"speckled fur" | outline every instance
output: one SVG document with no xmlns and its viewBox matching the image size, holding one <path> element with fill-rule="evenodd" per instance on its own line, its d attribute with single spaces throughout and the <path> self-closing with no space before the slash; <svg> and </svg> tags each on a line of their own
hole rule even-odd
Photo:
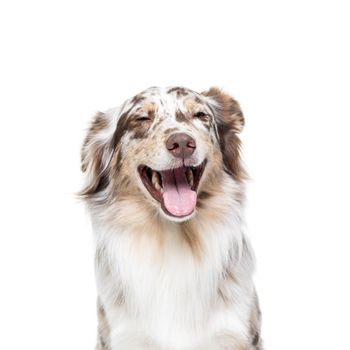
<svg viewBox="0 0 350 350">
<path fill-rule="evenodd" d="M 86 175 L 85 185 L 80 194 L 87 203 L 91 216 L 96 242 L 96 276 L 99 299 L 99 332 L 97 350 L 133 350 L 139 349 L 172 350 L 262 350 L 260 334 L 260 312 L 252 278 L 254 263 L 253 253 L 246 235 L 243 211 L 244 203 L 244 182 L 246 174 L 241 162 L 239 134 L 245 122 L 238 103 L 230 96 L 215 87 L 201 94 L 182 87 L 167 88 L 150 88 L 130 99 L 120 107 L 96 115 L 84 141 L 82 152 L 82 168 Z M 194 213 L 182 219 L 168 216 L 145 188 L 136 169 L 142 164 L 158 171 L 181 166 L 183 162 L 171 156 L 165 146 L 166 139 L 175 132 L 185 132 L 195 139 L 197 147 L 188 164 L 196 166 L 207 160 L 207 164 L 199 185 L 197 205 Z"/>
</svg>

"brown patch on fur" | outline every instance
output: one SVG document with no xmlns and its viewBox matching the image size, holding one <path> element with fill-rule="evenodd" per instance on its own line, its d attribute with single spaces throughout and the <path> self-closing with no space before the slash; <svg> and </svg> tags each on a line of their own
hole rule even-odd
<svg viewBox="0 0 350 350">
<path fill-rule="evenodd" d="M 135 105 L 141 102 L 146 98 L 139 94 L 135 96 L 134 96 L 131 101 L 132 104 Z"/>
<path fill-rule="evenodd" d="M 213 202 L 212 198 L 224 195 L 225 189 L 217 185 L 222 181 L 224 174 L 221 167 L 222 163 L 222 158 L 220 150 L 216 149 L 214 151 L 214 155 L 211 161 L 211 169 L 207 173 L 205 177 L 205 181 L 201 184 L 198 192 L 197 209 L 198 209 L 197 213 L 199 217 L 203 217 L 203 219 L 208 220 L 213 222 L 217 220 L 223 220 L 226 214 L 225 212 L 225 208 L 221 206 L 219 201 L 215 200 Z"/>
<path fill-rule="evenodd" d="M 252 344 L 254 350 L 262 350 L 263 348 L 262 341 L 260 336 L 261 320 L 261 311 L 260 311 L 258 299 L 256 294 L 255 292 L 254 304 L 250 320 L 250 328 L 251 346 Z"/>
<path fill-rule="evenodd" d="M 153 241 L 155 249 L 156 255 L 161 259 L 165 251 L 163 250 L 165 242 L 165 237 L 164 232 L 166 229 L 163 223 L 158 220 L 158 214 L 156 208 L 148 208 L 144 211 L 146 211 L 148 217 L 152 219 L 149 220 L 149 230 L 145 231 L 144 225 L 139 227 L 139 231 L 135 238 L 138 242 L 135 244 L 140 244 L 140 250 L 143 250 L 144 245 L 140 239 L 141 235 L 145 241 L 149 242 L 150 238 Z"/>
<path fill-rule="evenodd" d="M 174 87 L 170 89 L 166 92 L 169 93 L 177 92 L 176 93 L 177 97 L 186 96 L 189 94 L 189 91 L 186 89 L 182 87 Z"/>
<path fill-rule="evenodd" d="M 144 125 L 136 125 L 133 129 L 134 133 L 132 138 L 131 136 L 131 139 L 141 139 L 145 138 L 148 134 L 149 127 L 149 123 L 145 122 Z"/>
<path fill-rule="evenodd" d="M 136 119 L 139 117 L 138 115 L 130 116 L 131 107 L 130 109 L 122 114 L 119 119 L 117 125 L 116 130 L 114 134 L 112 143 L 114 148 L 119 144 L 121 139 L 127 131 L 133 131 L 133 138 L 138 139 L 144 138 L 149 130 L 149 126 L 155 116 L 151 114 L 152 110 L 150 110 L 150 114 L 151 120 L 149 121 L 142 122 Z"/>
<path fill-rule="evenodd" d="M 197 96 L 195 96 L 194 99 L 197 104 L 201 104 L 204 102 Z"/>
<path fill-rule="evenodd" d="M 91 174 L 91 181 L 77 195 L 87 198 L 102 190 L 108 186 L 108 174 L 103 169 L 102 161 L 105 150 L 108 146 L 100 141 L 95 141 L 96 135 L 102 130 L 108 127 L 108 122 L 104 113 L 98 112 L 95 116 L 84 140 L 81 153 L 81 168 L 84 173 L 90 168 L 89 170 Z"/>
<path fill-rule="evenodd" d="M 88 146 L 97 134 L 97 133 L 108 126 L 108 123 L 105 117 L 104 113 L 98 111 L 93 120 L 86 136 L 83 143 L 81 155 L 81 168 L 84 173 L 87 169 L 87 164 L 86 160 L 87 154 L 87 148 Z"/>
<path fill-rule="evenodd" d="M 212 197 L 213 194 L 207 191 L 201 191 L 198 193 L 197 200 L 197 206 L 198 208 L 202 208 L 205 206 L 203 205 L 206 200 Z"/>
<path fill-rule="evenodd" d="M 212 125 L 212 122 L 210 117 L 208 116 L 204 116 L 206 117 L 201 118 L 201 120 L 203 124 L 206 128 L 207 130 L 211 130 L 210 129 Z"/>
<path fill-rule="evenodd" d="M 200 236 L 195 225 L 190 221 L 180 222 L 180 228 L 183 235 L 187 244 L 188 244 L 194 256 L 200 259 L 202 255 L 203 251 L 202 250 L 202 244 Z"/>
<path fill-rule="evenodd" d="M 202 104 L 199 99 L 200 98 L 192 99 L 194 98 L 189 98 L 185 100 L 184 104 L 188 111 L 191 116 L 200 120 L 209 131 L 212 125 L 212 119 L 209 115 L 205 114 L 204 115 L 203 117 L 197 118 L 196 115 L 200 109 L 200 107 Z"/>
<path fill-rule="evenodd" d="M 155 103 L 151 102 L 148 102 L 144 104 L 142 108 L 145 113 L 150 114 L 154 114 L 156 110 L 156 106 Z"/>
<path fill-rule="evenodd" d="M 122 154 L 120 150 L 120 147 L 117 147 L 117 148 L 111 162 L 111 168 L 115 170 L 118 173 L 121 168 L 122 164 Z"/>
<path fill-rule="evenodd" d="M 218 106 L 214 106 L 214 110 L 217 111 L 216 116 L 219 138 L 220 145 L 226 172 L 232 176 L 237 181 L 241 182 L 247 178 L 247 174 L 243 166 L 240 153 L 241 147 L 241 142 L 237 134 L 243 129 L 244 123 L 244 118 L 238 102 L 236 101 L 230 96 L 217 88 L 210 88 L 209 91 L 203 93 L 204 95 L 212 98 L 217 102 Z"/>
<path fill-rule="evenodd" d="M 196 103 L 194 99 L 188 98 L 190 99 L 186 99 L 184 103 L 185 107 L 190 111 L 193 111 L 194 110 L 197 105 L 198 107 L 198 103 Z"/>
<path fill-rule="evenodd" d="M 174 92 L 179 88 L 177 87 L 172 87 L 174 88 L 170 88 L 167 92 L 168 94 Z"/>
<path fill-rule="evenodd" d="M 110 344 L 110 327 L 107 320 L 104 308 L 103 307 L 100 302 L 99 300 L 98 303 L 98 338 L 97 343 L 96 350 L 109 350 L 111 349 Z"/>
<path fill-rule="evenodd" d="M 125 133 L 128 129 L 128 119 L 131 108 L 130 109 L 122 114 L 119 118 L 112 140 L 113 149 L 114 148 L 119 144 L 121 139 L 124 135 Z"/>
<path fill-rule="evenodd" d="M 213 195 L 210 193 L 205 191 L 201 191 L 198 195 L 198 199 L 204 200 L 211 197 Z"/>
<path fill-rule="evenodd" d="M 125 171 L 122 171 L 123 159 L 122 154 L 120 148 L 120 146 L 118 145 L 115 152 L 110 164 L 110 179 L 113 190 L 113 191 L 117 197 L 118 196 L 126 190 L 130 184 L 130 181 L 129 174 L 125 173 Z M 111 196 L 113 196 L 112 194 L 111 192 Z"/>
<path fill-rule="evenodd" d="M 167 129 L 163 132 L 164 136 L 165 136 L 172 133 L 176 131 L 178 131 L 178 129 L 174 127 L 175 128 L 171 128 Z"/>
<path fill-rule="evenodd" d="M 188 122 L 188 118 L 186 118 L 186 116 L 179 110 L 177 110 L 175 116 L 176 117 L 176 121 L 181 122 Z"/>
</svg>

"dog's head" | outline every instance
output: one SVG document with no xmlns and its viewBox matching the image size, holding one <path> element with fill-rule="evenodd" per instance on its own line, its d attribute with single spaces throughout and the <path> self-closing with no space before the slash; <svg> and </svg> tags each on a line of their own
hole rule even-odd
<svg viewBox="0 0 350 350">
<path fill-rule="evenodd" d="M 234 182 L 239 183 L 245 178 L 245 172 L 242 166 L 240 156 L 240 141 L 238 136 L 244 125 L 243 115 L 237 102 L 231 97 L 217 88 L 213 88 L 201 94 L 182 87 L 172 88 L 150 88 L 130 99 L 120 108 L 97 114 L 89 130 L 82 149 L 82 170 L 87 173 L 87 184 L 80 194 L 97 204 L 109 203 L 132 197 L 144 202 L 171 221 L 185 221 L 194 215 L 198 206 L 219 187 L 224 174 L 228 174 Z"/>
</svg>

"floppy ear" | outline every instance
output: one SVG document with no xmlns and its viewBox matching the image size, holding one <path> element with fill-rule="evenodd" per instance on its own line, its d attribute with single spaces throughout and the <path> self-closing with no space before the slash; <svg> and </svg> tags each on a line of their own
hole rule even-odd
<svg viewBox="0 0 350 350">
<path fill-rule="evenodd" d="M 81 152 L 81 169 L 86 175 L 86 182 L 84 187 L 78 194 L 84 198 L 88 198 L 108 187 L 109 181 L 107 168 L 111 156 L 110 141 L 108 130 L 109 122 L 107 117 L 104 113 L 98 112 L 95 116 L 84 140 Z"/>
<path fill-rule="evenodd" d="M 241 158 L 241 142 L 238 135 L 242 130 L 244 126 L 244 118 L 238 102 L 230 96 L 218 88 L 212 86 L 208 91 L 201 93 L 208 97 L 207 101 L 214 112 L 216 121 L 220 147 L 223 158 L 225 171 L 238 181 L 242 181 L 247 178 L 247 174 L 243 166 Z"/>
</svg>

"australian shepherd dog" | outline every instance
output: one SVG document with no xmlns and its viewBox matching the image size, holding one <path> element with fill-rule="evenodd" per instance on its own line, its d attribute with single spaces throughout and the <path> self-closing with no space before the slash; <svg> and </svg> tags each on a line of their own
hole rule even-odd
<svg viewBox="0 0 350 350">
<path fill-rule="evenodd" d="M 129 99 L 120 107 L 95 114 L 82 147 L 82 169 L 85 174 L 85 184 L 80 193 L 86 203 L 91 216 L 96 245 L 95 261 L 98 296 L 98 350 L 134 350 L 138 349 L 165 350 L 261 350 L 259 306 L 252 278 L 254 263 L 253 253 L 246 235 L 243 210 L 245 197 L 244 184 L 247 177 L 241 160 L 239 135 L 244 125 L 244 119 L 239 104 L 231 96 L 215 87 L 201 94 L 182 87 L 160 88 L 152 87 Z"/>
</svg>

